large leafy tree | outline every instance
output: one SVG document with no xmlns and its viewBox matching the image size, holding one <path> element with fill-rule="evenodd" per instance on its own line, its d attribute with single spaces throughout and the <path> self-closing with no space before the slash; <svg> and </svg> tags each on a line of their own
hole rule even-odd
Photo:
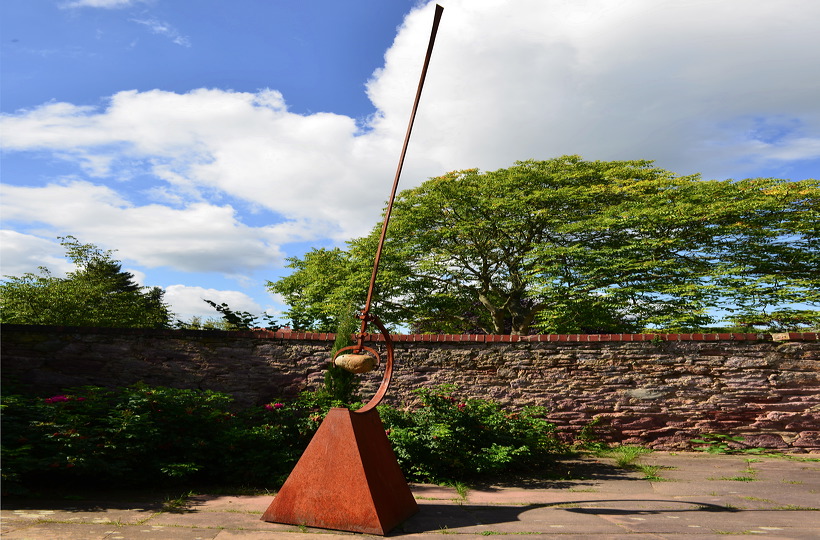
<svg viewBox="0 0 820 540">
<path fill-rule="evenodd" d="M 0 319 L 4 323 L 105 327 L 148 327 L 157 328 L 169 326 L 171 315 L 163 300 L 164 292 L 160 287 L 143 287 L 134 282 L 134 275 L 122 270 L 122 264 L 113 258 L 111 250 L 102 250 L 92 244 L 81 244 L 76 238 L 69 236 L 61 238 L 61 244 L 66 250 L 66 257 L 75 265 L 75 269 L 63 277 L 54 276 L 47 268 L 41 266 L 39 274 L 29 273 L 19 276 L 7 276 L 0 285 Z"/>
<path fill-rule="evenodd" d="M 378 284 L 376 312 L 389 322 L 409 324 L 418 331 L 515 333 L 544 332 L 628 332 L 651 326 L 672 329 L 691 329 L 713 323 L 715 310 L 760 315 L 787 305 L 820 303 L 820 252 L 818 228 L 820 197 L 817 180 L 794 182 L 778 179 L 752 179 L 737 181 L 703 181 L 698 175 L 680 176 L 654 166 L 650 161 L 585 161 L 574 155 L 549 160 L 517 162 L 513 167 L 485 173 L 474 169 L 448 173 L 399 194 L 394 206 Z M 363 301 L 379 231 L 377 226 L 369 236 L 351 241 L 348 250 L 315 250 L 289 261 L 294 273 L 268 285 L 290 302 L 290 317 L 302 327 L 330 327 L 341 305 Z"/>
</svg>

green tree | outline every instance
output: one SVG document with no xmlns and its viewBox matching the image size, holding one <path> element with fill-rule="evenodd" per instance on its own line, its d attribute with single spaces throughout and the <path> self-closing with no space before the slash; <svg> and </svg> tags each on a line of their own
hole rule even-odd
<svg viewBox="0 0 820 540">
<path fill-rule="evenodd" d="M 364 275 L 362 261 L 353 260 L 350 253 L 337 248 L 331 249 L 320 248 L 307 252 L 303 258 L 294 257 L 288 258 L 288 267 L 294 270 L 291 274 L 282 278 L 276 282 L 267 282 L 270 289 L 285 296 L 290 307 L 286 314 L 290 320 L 291 326 L 296 329 L 310 329 L 316 331 L 333 333 L 340 325 L 339 314 L 345 313 L 351 305 L 361 305 L 364 301 L 368 281 L 364 281 L 364 290 L 357 290 L 361 285 L 361 280 Z"/>
<path fill-rule="evenodd" d="M 763 313 L 737 313 L 727 317 L 728 322 L 734 323 L 739 331 L 752 332 L 763 329 L 767 331 L 780 332 L 815 332 L 820 331 L 820 311 L 788 308 L 784 308 Z"/>
<path fill-rule="evenodd" d="M 66 256 L 76 267 L 63 278 L 55 276 L 45 267 L 40 267 L 39 274 L 29 273 L 19 276 L 7 276 L 0 285 L 0 320 L 4 323 L 77 326 L 114 327 L 168 327 L 171 315 L 163 300 L 164 292 L 160 287 L 143 287 L 134 282 L 133 274 L 123 271 L 121 263 L 112 258 L 113 252 L 109 250 L 102 250 L 92 244 L 81 244 L 74 236 L 61 237 L 61 244 L 66 250 Z"/>
<path fill-rule="evenodd" d="M 794 182 L 778 179 L 752 179 L 736 181 L 703 181 L 698 175 L 680 176 L 654 166 L 651 161 L 585 161 L 576 155 L 547 160 L 518 162 L 511 168 L 482 173 L 475 169 L 452 172 L 400 193 L 394 206 L 377 286 L 378 314 L 385 321 L 412 325 L 430 331 L 472 331 L 525 334 L 534 329 L 549 332 L 629 332 L 649 326 L 684 330 L 713 323 L 713 308 L 761 313 L 795 303 L 814 305 L 820 302 L 819 193 L 817 180 Z M 331 321 L 341 298 L 362 302 L 380 228 L 376 226 L 369 236 L 349 242 L 349 250 L 313 250 L 302 259 L 289 259 L 295 273 L 268 286 L 284 296 L 291 307 L 289 315 L 306 327 Z"/>
</svg>

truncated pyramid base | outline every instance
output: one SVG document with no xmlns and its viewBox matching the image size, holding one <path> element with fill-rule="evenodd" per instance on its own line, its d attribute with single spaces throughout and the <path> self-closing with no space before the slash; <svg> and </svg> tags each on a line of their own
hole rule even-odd
<svg viewBox="0 0 820 540">
<path fill-rule="evenodd" d="M 344 408 L 333 408 L 329 412 L 285 483 L 261 518 L 264 521 L 355 532 L 383 535 L 418 511 L 418 506 L 398 465 L 377 411 L 373 409 L 364 413 L 354 413 Z"/>
</svg>

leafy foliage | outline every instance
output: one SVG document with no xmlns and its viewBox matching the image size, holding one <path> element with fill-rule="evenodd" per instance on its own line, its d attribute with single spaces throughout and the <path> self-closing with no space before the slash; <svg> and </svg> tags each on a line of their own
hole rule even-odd
<svg viewBox="0 0 820 540">
<path fill-rule="evenodd" d="M 134 485 L 165 483 L 182 480 L 233 483 L 278 483 L 287 475 L 318 425 L 319 416 L 303 404 L 290 405 L 274 404 L 233 413 L 232 397 L 217 392 L 151 387 L 140 384 L 117 390 L 88 387 L 75 388 L 69 393 L 44 399 L 9 395 L 3 395 L 3 481 L 15 484 L 53 480 Z"/>
<path fill-rule="evenodd" d="M 356 375 L 330 362 L 327 367 L 324 378 L 324 387 L 320 389 L 318 393 L 325 393 L 327 397 L 340 406 L 348 406 L 361 400 L 358 394 L 360 382 Z M 335 356 L 338 351 L 346 347 L 354 344 L 352 335 L 360 329 L 360 321 L 354 314 L 352 306 L 349 306 L 347 310 L 339 316 L 339 325 L 336 330 L 336 337 L 331 352 L 331 357 Z"/>
<path fill-rule="evenodd" d="M 296 400 L 271 403 L 239 410 L 230 396 L 217 392 L 136 385 L 112 390 L 95 387 L 81 387 L 47 398 L 2 393 L 2 479 L 5 492 L 22 491 L 44 485 L 152 486 L 184 483 L 266 487 L 277 487 L 285 480 L 330 407 L 338 405 L 325 393 L 303 393 Z M 560 446 L 551 438 L 552 426 L 543 419 L 543 410 L 506 413 L 496 404 L 479 400 L 457 403 L 449 392 L 429 391 L 421 392 L 426 406 L 416 412 L 402 411 L 385 406 L 379 408 L 392 442 L 409 479 L 461 480 L 490 472 L 522 470 L 545 462 Z"/>
<path fill-rule="evenodd" d="M 422 401 L 422 407 L 416 410 L 404 411 L 384 406 L 378 407 L 399 463 L 409 481 L 458 482 L 484 475 L 515 471 L 531 471 L 546 464 L 563 448 L 553 435 L 554 426 L 545 419 L 546 412 L 543 408 L 531 407 L 517 413 L 505 411 L 497 403 L 479 399 L 457 400 L 452 386 L 443 386 L 436 389 L 420 389 L 416 391 Z"/>
<path fill-rule="evenodd" d="M 168 326 L 170 321 L 168 306 L 163 301 L 164 291 L 158 287 L 142 287 L 135 283 L 131 273 L 123 271 L 121 263 L 113 259 L 111 250 L 102 250 L 91 244 L 80 244 L 76 238 L 70 236 L 61 238 L 61 244 L 66 250 L 66 256 L 76 267 L 65 278 L 55 277 L 46 267 L 41 267 L 39 274 L 28 273 L 18 277 L 7 277 L 0 285 L 0 319 L 4 323 L 106 327 L 146 327 L 159 328 Z"/>
<path fill-rule="evenodd" d="M 518 162 L 511 168 L 482 173 L 475 169 L 450 172 L 397 195 L 382 261 L 375 308 L 384 321 L 434 332 L 530 333 L 531 329 L 550 332 L 627 332 L 649 327 L 685 330 L 716 323 L 710 313 L 714 309 L 760 315 L 797 304 L 820 304 L 820 182 L 813 180 L 750 179 L 737 181 L 702 181 L 698 175 L 680 176 L 653 166 L 651 161 L 584 161 L 576 155 L 547 160 Z M 351 241 L 348 250 L 313 250 L 301 258 L 288 259 L 294 273 L 268 286 L 285 297 L 290 307 L 288 315 L 304 329 L 332 326 L 340 307 L 348 302 L 362 303 L 380 229 L 377 225 L 369 236 Z"/>
<path fill-rule="evenodd" d="M 735 324 L 739 331 L 746 332 L 752 332 L 762 328 L 771 331 L 777 332 L 800 331 L 810 332 L 820 330 L 820 311 L 784 308 L 766 313 L 747 312 L 734 314 L 726 319 Z"/>
<path fill-rule="evenodd" d="M 290 307 L 287 314 L 294 329 L 309 329 L 319 332 L 333 332 L 340 324 L 339 315 L 345 313 L 351 305 L 363 305 L 368 281 L 361 281 L 365 271 L 364 261 L 354 261 L 346 251 L 335 249 L 315 249 L 305 253 L 303 260 L 296 257 L 288 258 L 288 267 L 294 269 L 293 273 L 274 283 L 269 281 L 269 286 L 272 291 L 284 294 Z"/>
</svg>

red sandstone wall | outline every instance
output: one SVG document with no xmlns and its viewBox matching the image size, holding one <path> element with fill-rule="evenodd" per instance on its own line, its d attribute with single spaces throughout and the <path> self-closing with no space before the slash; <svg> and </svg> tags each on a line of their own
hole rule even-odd
<svg viewBox="0 0 820 540">
<path fill-rule="evenodd" d="M 638 443 L 664 449 L 687 449 L 689 439 L 704 433 L 742 434 L 750 445 L 797 451 L 819 451 L 820 443 L 820 335 L 813 333 L 773 334 L 647 334 L 519 336 L 429 335 L 395 336 L 397 366 L 388 399 L 395 403 L 412 403 L 416 387 L 455 383 L 464 397 L 492 398 L 510 407 L 542 404 L 563 433 L 576 432 L 596 417 L 601 418 L 602 436 L 614 442 Z M 43 327 L 7 325 L 2 328 L 2 376 L 46 394 L 79 385 L 121 386 L 137 382 L 175 387 L 210 389 L 232 393 L 240 404 L 259 404 L 319 385 L 334 335 L 270 332 L 161 331 Z M 369 397 L 379 383 L 381 373 L 365 376 L 363 394 Z"/>
</svg>

